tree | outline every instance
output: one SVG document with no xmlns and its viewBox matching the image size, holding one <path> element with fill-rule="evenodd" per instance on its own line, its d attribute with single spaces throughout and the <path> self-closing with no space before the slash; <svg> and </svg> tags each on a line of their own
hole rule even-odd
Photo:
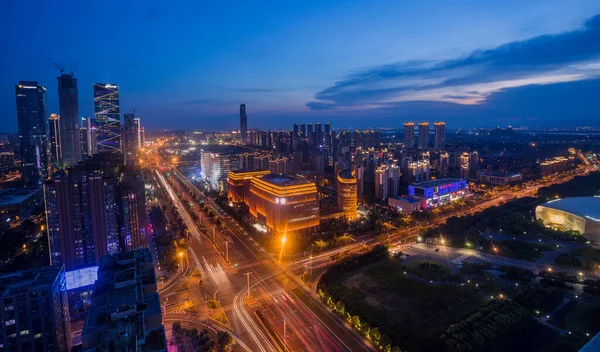
<svg viewBox="0 0 600 352">
<path fill-rule="evenodd" d="M 379 346 L 380 342 L 381 336 L 379 329 L 377 327 L 373 327 L 374 328 L 371 328 L 370 333 L 371 341 L 376 345 L 374 346 Z"/>
<path fill-rule="evenodd" d="M 231 351 L 231 345 L 234 341 L 229 332 L 225 331 L 219 331 L 217 335 L 217 342 L 219 351 L 226 352 Z"/>
</svg>

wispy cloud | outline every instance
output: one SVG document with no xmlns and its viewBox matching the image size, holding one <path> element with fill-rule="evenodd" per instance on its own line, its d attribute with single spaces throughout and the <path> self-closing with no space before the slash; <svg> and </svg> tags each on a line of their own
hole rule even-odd
<svg viewBox="0 0 600 352">
<path fill-rule="evenodd" d="M 385 107 L 385 104 L 415 101 L 435 101 L 462 104 L 479 104 L 485 102 L 492 93 L 506 89 L 530 85 L 549 84 L 577 81 L 600 77 L 600 15 L 596 15 L 587 21 L 581 29 L 554 35 L 544 35 L 521 41 L 508 43 L 492 49 L 473 52 L 466 56 L 454 59 L 441 61 L 423 60 L 401 62 L 360 70 L 316 94 L 315 100 L 306 104 L 312 110 Z"/>
</svg>

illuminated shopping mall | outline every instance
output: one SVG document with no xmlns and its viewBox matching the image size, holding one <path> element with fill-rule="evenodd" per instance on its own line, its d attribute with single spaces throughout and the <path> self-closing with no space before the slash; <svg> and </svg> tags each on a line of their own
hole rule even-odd
<svg viewBox="0 0 600 352">
<path fill-rule="evenodd" d="M 251 171 L 245 170 L 238 170 L 236 171 L 230 171 L 228 175 L 228 198 L 230 202 L 237 203 L 245 203 L 249 206 L 248 199 L 249 191 L 251 180 L 252 178 L 261 176 L 269 174 L 268 170 Z"/>
<path fill-rule="evenodd" d="M 600 243 L 600 196 L 594 197 L 576 197 L 552 200 L 536 207 L 535 215 L 537 219 L 541 219 L 546 226 L 566 231 L 572 230 L 578 231 L 582 234 L 589 240 L 596 243 Z"/>
<path fill-rule="evenodd" d="M 344 217 L 348 220 L 355 220 L 357 216 L 357 181 L 352 171 L 350 170 L 343 170 L 337 173 L 337 203 L 338 209 L 344 213 Z"/>
<path fill-rule="evenodd" d="M 319 203 L 316 185 L 312 182 L 286 175 L 270 174 L 257 177 L 253 177 L 249 188 L 248 201 L 249 211 L 259 223 L 265 226 L 267 230 L 277 235 L 289 234 L 298 231 L 317 227 L 320 221 L 319 210 Z"/>
</svg>

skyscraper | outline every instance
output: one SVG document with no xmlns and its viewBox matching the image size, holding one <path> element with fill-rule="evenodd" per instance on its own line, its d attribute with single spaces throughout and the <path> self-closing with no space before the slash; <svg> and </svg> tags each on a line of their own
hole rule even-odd
<svg viewBox="0 0 600 352">
<path fill-rule="evenodd" d="M 140 142 L 139 129 L 139 118 L 135 117 L 135 113 L 124 113 L 123 140 L 123 157 L 125 164 L 130 165 L 134 165 L 137 161 L 137 153 L 139 149 Z"/>
<path fill-rule="evenodd" d="M 81 127 L 82 149 L 83 154 L 91 156 L 97 153 L 97 135 L 95 123 L 94 119 L 90 117 L 82 117 Z"/>
<path fill-rule="evenodd" d="M 293 129 L 294 134 L 298 134 L 299 130 L 299 126 L 296 122 L 295 124 L 294 122 Z"/>
<path fill-rule="evenodd" d="M 201 151 L 201 170 L 203 178 L 209 185 L 212 190 L 221 190 L 221 185 L 227 182 L 227 176 L 230 170 L 230 156 L 222 154 L 214 153 L 207 151 Z M 266 156 L 266 165 L 262 165 L 261 169 L 268 169 L 268 156 Z"/>
<path fill-rule="evenodd" d="M 58 90 L 60 113 L 61 137 L 62 161 L 63 166 L 68 167 L 77 163 L 81 158 L 81 138 L 79 125 L 80 119 L 78 101 L 78 92 L 77 79 L 70 73 L 63 73 L 58 79 Z"/>
<path fill-rule="evenodd" d="M 325 123 L 324 126 L 324 144 L 327 148 L 331 148 L 332 142 L 331 128 L 330 123 Z"/>
<path fill-rule="evenodd" d="M 302 138 L 306 138 L 307 134 L 306 133 L 306 125 L 304 124 L 300 124 L 300 133 Z"/>
<path fill-rule="evenodd" d="M 384 165 L 380 165 L 375 171 L 375 198 L 379 201 L 387 199 L 388 193 L 388 186 L 387 167 Z"/>
<path fill-rule="evenodd" d="M 404 144 L 405 148 L 413 148 L 414 146 L 414 122 L 405 122 L 404 125 Z"/>
<path fill-rule="evenodd" d="M 111 152 L 109 153 L 121 152 L 121 138 L 120 115 L 119 90 L 118 85 L 109 83 L 94 83 L 93 87 L 94 91 L 94 102 L 97 142 L 97 152 Z"/>
<path fill-rule="evenodd" d="M 19 138 L 24 181 L 29 186 L 40 186 L 42 178 L 47 174 L 47 144 L 46 121 L 47 117 L 46 106 L 46 88 L 34 81 L 21 81 L 15 87 Z"/>
<path fill-rule="evenodd" d="M 49 138 L 48 138 L 50 146 L 50 154 L 51 158 L 50 159 L 52 163 L 58 163 L 62 158 L 61 146 L 60 127 L 60 116 L 57 114 L 51 114 L 48 120 L 49 126 Z"/>
<path fill-rule="evenodd" d="M 240 128 L 241 140 L 242 144 L 246 144 L 247 142 L 247 117 L 245 104 L 241 104 L 240 107 Z"/>
<path fill-rule="evenodd" d="M 419 132 L 418 147 L 420 149 L 424 149 L 428 148 L 429 144 L 429 122 L 419 122 L 418 127 Z"/>
<path fill-rule="evenodd" d="M 445 147 L 445 122 L 434 122 L 434 132 L 435 136 L 434 145 L 435 149 L 444 149 Z"/>
<path fill-rule="evenodd" d="M 470 166 L 469 165 L 470 157 L 469 153 L 465 152 L 464 152 L 460 155 L 459 159 L 460 177 L 465 180 L 469 179 Z"/>
</svg>

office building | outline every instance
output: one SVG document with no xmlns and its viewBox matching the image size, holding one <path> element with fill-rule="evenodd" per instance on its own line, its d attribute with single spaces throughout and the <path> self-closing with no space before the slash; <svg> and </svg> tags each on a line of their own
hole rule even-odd
<svg viewBox="0 0 600 352">
<path fill-rule="evenodd" d="M 249 194 L 250 182 L 252 178 L 266 175 L 270 173 L 269 170 L 251 171 L 240 169 L 242 170 L 230 171 L 228 175 L 228 185 L 227 189 L 229 202 L 238 203 L 244 203 L 249 204 L 248 198 Z"/>
<path fill-rule="evenodd" d="M 325 123 L 324 126 L 324 145 L 329 149 L 331 148 L 332 144 L 332 133 L 330 123 Z"/>
<path fill-rule="evenodd" d="M 97 133 L 94 119 L 90 117 L 82 117 L 81 124 L 82 125 L 81 130 L 82 147 L 82 151 L 84 155 L 91 156 L 97 153 Z"/>
<path fill-rule="evenodd" d="M 496 185 L 503 185 L 515 183 L 522 181 L 522 175 L 519 173 L 502 172 L 498 172 L 478 171 L 478 181 L 482 183 L 486 183 Z"/>
<path fill-rule="evenodd" d="M 435 149 L 440 150 L 445 148 L 445 122 L 434 122 L 434 145 Z"/>
<path fill-rule="evenodd" d="M 97 152 L 102 153 L 106 152 L 113 153 L 122 152 L 121 139 L 120 108 L 119 93 L 119 89 L 118 85 L 109 83 L 93 83 L 94 97 L 94 115 L 96 126 Z"/>
<path fill-rule="evenodd" d="M 157 284 L 150 249 L 141 249 L 134 251 L 119 253 L 102 257 L 100 263 L 98 271 L 98 277 L 94 285 L 85 323 L 82 332 L 82 351 L 87 352 L 119 351 L 154 352 L 166 352 L 168 347 L 163 324 L 160 298 L 157 292 Z"/>
<path fill-rule="evenodd" d="M 445 179 L 441 179 L 415 183 L 408 186 L 408 195 L 421 201 L 421 208 L 425 209 L 445 204 L 451 201 L 462 198 L 466 195 L 467 189 L 466 181 L 461 179 L 447 178 Z"/>
<path fill-rule="evenodd" d="M 43 200 L 42 193 L 42 187 L 38 188 L 8 188 L 0 189 L 0 213 L 8 214 L 11 217 L 19 217 L 23 219 L 28 219 L 31 215 L 32 211 L 42 204 Z"/>
<path fill-rule="evenodd" d="M 304 124 L 300 124 L 300 134 L 302 138 L 306 138 L 307 136 L 306 129 L 306 125 Z"/>
<path fill-rule="evenodd" d="M 34 81 L 20 81 L 15 87 L 19 138 L 22 166 L 22 171 L 25 184 L 30 187 L 39 187 L 48 173 L 47 139 L 46 124 L 47 115 L 46 104 L 46 88 Z"/>
<path fill-rule="evenodd" d="M 429 122 L 419 122 L 418 127 L 419 136 L 418 141 L 418 149 L 425 149 L 429 147 Z"/>
<path fill-rule="evenodd" d="M 60 130 L 60 115 L 52 113 L 48 119 L 49 131 L 49 135 L 48 139 L 50 148 L 50 161 L 53 163 L 58 163 L 62 159 Z"/>
<path fill-rule="evenodd" d="M 318 195 L 315 183 L 306 180 L 285 175 L 268 174 L 260 177 L 252 177 L 249 192 L 249 210 L 253 217 L 269 231 L 277 236 L 282 236 L 287 233 L 300 232 L 318 227 L 320 220 L 320 212 Z"/>
<path fill-rule="evenodd" d="M 587 239 L 597 245 L 600 243 L 600 197 L 577 197 L 558 199 L 554 199 L 536 207 L 535 214 L 536 219 L 541 220 L 545 226 L 563 231 L 577 231 Z"/>
<path fill-rule="evenodd" d="M 201 151 L 201 170 L 203 179 L 208 185 L 210 189 L 221 192 L 224 191 L 224 186 L 227 181 L 227 176 L 230 170 L 230 155 L 208 152 L 210 151 Z M 268 168 L 268 156 L 267 159 L 265 169 Z"/>
<path fill-rule="evenodd" d="M 407 148 L 414 148 L 415 134 L 415 126 L 414 122 L 405 122 L 404 125 L 404 147 Z"/>
<path fill-rule="evenodd" d="M 149 245 L 149 233 L 147 233 L 147 223 L 144 174 L 138 170 L 128 170 L 121 173 L 119 181 L 120 203 L 119 209 L 122 247 L 126 250 L 132 250 L 140 248 L 147 248 Z"/>
<path fill-rule="evenodd" d="M 246 145 L 247 141 L 247 128 L 248 130 L 247 123 L 247 119 L 246 108 L 245 104 L 241 104 L 240 107 L 240 127 L 241 143 Z"/>
<path fill-rule="evenodd" d="M 401 172 L 396 160 L 387 167 L 388 179 L 388 196 L 395 197 L 399 196 L 399 192 L 401 176 Z"/>
<path fill-rule="evenodd" d="M 0 333 L 1 349 L 5 351 L 48 351 L 71 352 L 71 332 L 65 273 L 63 268 L 59 266 L 47 266 L 45 267 L 11 273 L 0 276 L 0 290 L 2 297 L 0 301 L 0 318 L 1 324 Z"/>
<path fill-rule="evenodd" d="M 357 200 L 357 181 L 352 170 L 343 170 L 337 173 L 337 181 L 336 185 L 337 191 L 337 207 L 343 213 L 346 220 L 356 220 L 358 203 Z"/>
<path fill-rule="evenodd" d="M 81 158 L 82 154 L 81 143 L 80 120 L 78 100 L 78 89 L 77 80 L 72 73 L 63 73 L 57 78 L 58 82 L 58 90 L 60 114 L 61 138 L 62 166 L 67 167 L 75 165 Z"/>
<path fill-rule="evenodd" d="M 293 128 L 293 132 L 296 136 L 299 132 L 299 125 L 296 123 L 294 123 Z"/>
<path fill-rule="evenodd" d="M 440 153 L 439 166 L 439 176 L 442 177 L 447 177 L 449 173 L 449 165 L 450 159 L 449 154 L 444 152 L 445 153 Z"/>
</svg>

